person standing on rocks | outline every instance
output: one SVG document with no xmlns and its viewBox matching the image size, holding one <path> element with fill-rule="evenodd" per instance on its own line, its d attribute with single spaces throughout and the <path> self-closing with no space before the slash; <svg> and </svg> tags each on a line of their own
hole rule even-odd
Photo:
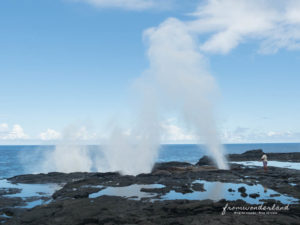
<svg viewBox="0 0 300 225">
<path fill-rule="evenodd" d="M 267 171 L 267 156 L 263 151 L 263 154 L 261 158 L 261 159 L 263 162 L 264 171 Z"/>
</svg>

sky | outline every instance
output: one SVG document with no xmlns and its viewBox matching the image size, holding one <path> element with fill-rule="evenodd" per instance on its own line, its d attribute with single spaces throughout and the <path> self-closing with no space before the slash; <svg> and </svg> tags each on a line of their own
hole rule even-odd
<svg viewBox="0 0 300 225">
<path fill-rule="evenodd" d="M 132 112 L 136 93 L 133 89 L 134 83 L 151 65 L 149 34 L 150 29 L 159 29 L 168 23 L 172 29 L 178 29 L 177 24 L 181 24 L 184 30 L 197 44 L 196 50 L 203 58 L 205 70 L 213 76 L 218 86 L 218 99 L 215 105 L 215 115 L 219 134 L 223 143 L 300 142 L 300 103 L 300 2 L 296 0 L 252 0 L 189 0 L 185 1 L 173 0 L 164 1 L 152 0 L 50 0 L 34 1 L 5 0 L 0 2 L 0 144 L 46 144 L 61 140 L 68 130 L 76 130 L 75 137 L 90 143 L 99 143 L 106 137 L 112 124 L 117 121 L 130 133 L 134 119 Z M 175 112 L 165 112 L 161 119 L 162 143 L 195 143 L 196 136 Z M 180 44 L 185 45 L 185 38 Z"/>
</svg>

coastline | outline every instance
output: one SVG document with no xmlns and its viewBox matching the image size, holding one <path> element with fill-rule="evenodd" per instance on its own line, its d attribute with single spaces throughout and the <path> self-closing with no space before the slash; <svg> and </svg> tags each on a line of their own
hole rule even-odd
<svg viewBox="0 0 300 225">
<path fill-rule="evenodd" d="M 55 183 L 61 186 L 52 195 L 44 199 L 40 196 L 42 204 L 32 208 L 21 208 L 18 204 L 24 205 L 28 204 L 28 199 L 16 198 L 0 195 L 1 221 L 5 224 L 105 224 L 219 224 L 229 223 L 234 224 L 261 224 L 261 220 L 271 224 L 297 223 L 300 218 L 300 174 L 298 170 L 270 166 L 267 173 L 263 171 L 262 167 L 241 165 L 230 161 L 230 170 L 219 170 L 209 163 L 203 163 L 203 156 L 201 165 L 193 165 L 189 163 L 177 162 L 157 163 L 151 173 L 134 176 L 123 176 L 116 172 L 108 173 L 55 173 L 17 176 L 7 179 L 11 184 L 26 184 L 30 185 Z M 285 207 L 289 205 L 288 210 L 271 210 L 267 215 L 260 211 L 251 210 L 252 214 L 244 210 L 229 210 L 233 207 L 258 207 L 260 204 L 269 207 Z M 259 158 L 260 152 L 256 150 L 233 156 L 227 157 L 236 161 L 244 161 L 249 160 L 253 157 Z M 280 153 L 272 154 L 269 159 L 283 160 L 288 158 L 297 162 L 299 153 Z M 222 215 L 223 209 L 227 205 L 226 215 Z M 12 193 L 18 191 L 10 189 Z"/>
</svg>

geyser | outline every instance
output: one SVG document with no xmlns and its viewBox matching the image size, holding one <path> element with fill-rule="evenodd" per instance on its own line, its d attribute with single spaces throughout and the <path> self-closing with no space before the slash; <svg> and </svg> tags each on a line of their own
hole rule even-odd
<svg viewBox="0 0 300 225">
<path fill-rule="evenodd" d="M 130 132 L 126 132 L 116 125 L 107 141 L 103 146 L 103 154 L 95 154 L 93 160 L 84 147 L 67 144 L 58 145 L 55 150 L 48 157 L 45 167 L 53 167 L 53 171 L 69 172 L 80 171 L 89 171 L 93 168 L 100 172 L 119 171 L 124 174 L 136 175 L 140 173 L 150 173 L 157 157 L 160 141 L 160 131 L 159 114 L 160 110 L 165 108 L 178 112 L 188 127 L 194 130 L 199 140 L 204 140 L 209 152 L 219 169 L 229 169 L 221 143 L 219 139 L 214 117 L 214 104 L 217 98 L 218 90 L 215 80 L 207 70 L 205 57 L 200 53 L 195 33 L 190 29 L 190 25 L 174 18 L 170 18 L 157 27 L 148 29 L 143 33 L 148 45 L 147 55 L 151 66 L 136 82 L 139 89 L 138 95 L 140 99 L 138 106 L 139 110 L 136 122 Z M 69 133 L 66 137 L 72 137 L 71 141 L 77 141 Z"/>
<path fill-rule="evenodd" d="M 70 125 L 64 129 L 60 142 L 56 145 L 54 150 L 45 152 L 41 157 L 44 159 L 37 165 L 33 166 L 34 172 L 63 172 L 67 173 L 76 172 L 88 172 L 92 171 L 93 161 L 87 147 L 89 146 L 83 145 L 79 142 L 86 138 L 88 132 L 86 126 Z"/>
<path fill-rule="evenodd" d="M 215 80 L 207 71 L 204 58 L 199 52 L 197 42 L 194 36 L 190 33 L 189 28 L 186 24 L 176 19 L 172 18 L 167 20 L 158 27 L 149 29 L 143 34 L 149 45 L 148 54 L 150 62 L 150 68 L 148 73 L 152 78 L 154 83 L 159 89 L 159 93 L 163 95 L 168 102 L 168 104 L 173 103 L 174 108 L 180 112 L 184 118 L 187 125 L 195 130 L 199 138 L 203 137 L 211 155 L 220 169 L 228 169 L 228 167 L 218 135 L 214 118 L 213 109 L 217 91 L 217 86 Z"/>
<path fill-rule="evenodd" d="M 157 158 L 160 139 L 160 129 L 157 114 L 156 99 L 153 87 L 142 79 L 138 79 L 135 85 L 137 87 L 140 98 L 138 102 L 138 110 L 135 122 L 130 132 L 126 132 L 116 125 L 104 147 L 104 158 L 99 157 L 98 160 L 99 164 L 98 171 L 118 171 L 124 174 L 136 175 L 142 173 L 150 173 Z"/>
<path fill-rule="evenodd" d="M 149 46 L 147 53 L 150 63 L 150 68 L 138 79 L 137 83 L 139 87 L 140 105 L 141 111 L 137 124 L 130 133 L 126 133 L 118 128 L 114 129 L 105 148 L 106 171 L 119 171 L 125 174 L 131 174 L 135 175 L 141 173 L 150 172 L 158 154 L 160 129 L 158 115 L 159 109 L 165 108 L 165 105 L 172 105 L 174 110 L 178 111 L 182 116 L 189 127 L 194 129 L 198 135 L 199 139 L 203 138 L 208 148 L 210 154 L 215 161 L 216 165 L 221 169 L 228 169 L 228 167 L 218 135 L 215 123 L 213 111 L 217 90 L 217 86 L 215 80 L 206 70 L 204 57 L 199 53 L 196 41 L 185 23 L 173 18 L 167 20 L 158 27 L 149 29 L 144 32 L 144 37 Z M 99 171 L 105 168 L 100 166 Z"/>
</svg>

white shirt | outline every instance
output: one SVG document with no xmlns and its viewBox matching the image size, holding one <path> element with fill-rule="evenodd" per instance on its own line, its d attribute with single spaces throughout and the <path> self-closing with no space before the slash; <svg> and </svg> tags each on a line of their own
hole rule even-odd
<svg viewBox="0 0 300 225">
<path fill-rule="evenodd" d="M 266 162 L 267 162 L 267 156 L 268 155 L 264 154 L 261 159 Z"/>
</svg>

